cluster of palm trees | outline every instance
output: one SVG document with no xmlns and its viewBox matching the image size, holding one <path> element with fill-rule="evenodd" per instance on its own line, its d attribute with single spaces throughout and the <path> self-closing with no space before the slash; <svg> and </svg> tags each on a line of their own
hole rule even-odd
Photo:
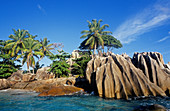
<svg viewBox="0 0 170 111">
<path fill-rule="evenodd" d="M 22 64 L 23 66 L 26 62 L 27 66 L 28 72 L 30 72 L 30 67 L 32 67 L 34 74 L 34 69 L 36 64 L 35 57 L 39 60 L 36 62 L 38 62 L 43 58 L 46 56 L 50 56 L 52 53 L 49 51 L 55 49 L 51 46 L 54 44 L 49 44 L 50 41 L 46 38 L 39 40 L 41 41 L 34 39 L 38 36 L 36 35 L 34 36 L 30 34 L 27 30 L 22 30 L 18 29 L 18 30 L 13 29 L 14 33 L 15 34 L 12 34 L 8 37 L 12 40 L 7 40 L 5 43 L 4 49 L 8 50 L 8 54 L 12 57 L 14 57 L 16 60 L 21 59 L 22 59 Z"/>
<path fill-rule="evenodd" d="M 117 48 L 121 48 L 122 46 L 122 45 L 119 40 L 118 40 L 111 35 L 108 35 L 113 33 L 110 31 L 104 31 L 106 27 L 110 27 L 109 26 L 108 24 L 105 24 L 101 26 L 100 23 L 102 22 L 101 18 L 98 22 L 96 19 L 93 19 L 92 22 L 88 21 L 86 22 L 88 22 L 88 26 L 89 30 L 84 30 L 80 33 L 83 34 L 85 34 L 80 37 L 81 38 L 87 38 L 81 43 L 79 48 L 82 49 L 88 50 L 87 49 L 93 50 L 94 55 L 96 55 L 96 49 L 100 49 L 101 47 L 103 50 L 105 45 L 108 49 L 108 50 L 112 47 Z"/>
</svg>

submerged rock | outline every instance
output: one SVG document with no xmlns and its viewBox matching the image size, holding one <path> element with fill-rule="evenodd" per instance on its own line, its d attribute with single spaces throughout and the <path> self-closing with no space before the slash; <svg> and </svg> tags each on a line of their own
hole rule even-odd
<svg viewBox="0 0 170 111">
<path fill-rule="evenodd" d="M 59 86 L 57 87 L 53 87 L 47 91 L 41 93 L 37 96 L 58 96 L 71 95 L 80 94 L 84 92 L 85 91 L 81 88 L 79 88 L 72 86 Z"/>
<path fill-rule="evenodd" d="M 134 110 L 132 111 L 167 111 L 167 110 L 164 106 L 157 104 L 152 104 L 154 105 L 141 106 L 137 108 Z"/>
<path fill-rule="evenodd" d="M 162 72 L 161 68 L 157 67 L 163 67 L 163 60 L 159 54 L 157 58 L 154 56 L 159 63 L 160 64 L 156 64 L 154 61 L 150 62 L 150 63 L 155 65 L 157 68 L 157 72 L 163 74 L 163 76 L 158 76 L 159 79 L 157 79 L 160 85 L 156 84 L 150 80 L 146 74 L 140 68 L 135 65 L 130 60 L 127 56 L 125 57 L 121 55 L 116 55 L 112 53 L 105 57 L 100 57 L 98 56 L 94 58 L 88 63 L 86 72 L 86 76 L 90 84 L 91 84 L 92 90 L 96 91 L 100 97 L 109 98 L 118 98 L 116 99 L 124 98 L 128 99 L 129 97 L 140 96 L 147 96 L 152 95 L 156 96 L 158 95 L 162 96 L 166 96 L 165 91 L 169 88 L 169 83 L 170 81 L 167 81 L 169 77 L 168 75 L 163 72 Z M 141 61 L 139 62 L 146 65 L 145 61 Z M 150 56 L 147 57 L 150 58 Z"/>
</svg>

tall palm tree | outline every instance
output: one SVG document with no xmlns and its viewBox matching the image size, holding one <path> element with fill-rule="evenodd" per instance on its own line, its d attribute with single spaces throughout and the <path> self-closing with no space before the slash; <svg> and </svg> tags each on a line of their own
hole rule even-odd
<svg viewBox="0 0 170 111">
<path fill-rule="evenodd" d="M 27 65 L 28 72 L 30 72 L 29 66 L 30 67 L 34 68 L 33 69 L 33 72 L 34 74 L 35 62 L 34 56 L 35 57 L 39 59 L 39 56 L 43 56 L 43 53 L 39 50 L 41 46 L 41 44 L 37 41 L 30 37 L 28 38 L 26 38 L 24 42 L 25 46 L 24 50 L 23 48 L 24 53 L 20 55 L 17 56 L 17 59 L 21 58 L 22 57 L 23 57 L 22 64 L 23 65 L 26 61 Z"/>
<path fill-rule="evenodd" d="M 28 31 L 26 30 L 22 30 L 18 29 L 17 32 L 14 28 L 13 30 L 14 32 L 14 36 L 13 34 L 9 35 L 9 39 L 10 38 L 13 40 L 8 40 L 7 39 L 5 48 L 7 49 L 11 49 L 9 52 L 12 57 L 18 54 L 18 52 L 22 52 L 21 53 L 23 52 L 21 49 L 25 48 L 24 39 L 28 37 Z"/>
<path fill-rule="evenodd" d="M 41 49 L 40 50 L 43 54 L 39 60 L 39 61 L 45 56 L 49 56 L 53 54 L 53 53 L 49 51 L 55 49 L 51 47 L 53 44 L 47 44 L 51 41 L 47 40 L 47 38 L 42 39 L 44 40 L 40 39 Z"/>
<path fill-rule="evenodd" d="M 93 49 L 94 53 L 93 51 L 94 55 L 96 55 L 96 51 L 97 47 L 103 46 L 101 47 L 104 48 L 104 42 L 102 38 L 102 35 L 106 35 L 113 32 L 108 31 L 104 31 L 105 28 L 110 26 L 107 24 L 102 25 L 104 26 L 100 26 L 101 21 L 102 22 L 101 18 L 98 22 L 96 19 L 93 19 L 92 22 L 88 21 L 87 20 L 88 24 L 89 30 L 84 30 L 80 33 L 83 34 L 85 34 L 80 37 L 81 38 L 88 38 L 84 41 L 82 41 L 86 44 L 82 44 L 80 45 L 84 45 L 85 48 L 88 47 L 88 49 Z"/>
</svg>

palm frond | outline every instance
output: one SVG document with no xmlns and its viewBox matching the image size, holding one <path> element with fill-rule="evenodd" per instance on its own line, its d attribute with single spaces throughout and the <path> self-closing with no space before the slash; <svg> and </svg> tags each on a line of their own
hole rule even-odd
<svg viewBox="0 0 170 111">
<path fill-rule="evenodd" d="M 85 34 L 80 37 L 81 38 L 85 38 L 89 36 L 89 34 Z"/>
<path fill-rule="evenodd" d="M 91 37 L 89 37 L 85 44 L 86 45 L 90 44 L 91 42 L 94 38 L 92 35 Z"/>
<path fill-rule="evenodd" d="M 104 31 L 100 33 L 103 35 L 112 34 L 112 32 L 110 31 Z"/>
<path fill-rule="evenodd" d="M 97 28 L 99 29 L 100 28 L 100 24 L 102 21 L 102 19 L 100 19 L 97 24 Z"/>
<path fill-rule="evenodd" d="M 85 30 L 81 31 L 81 34 L 85 34 L 83 33 L 87 34 L 90 33 L 89 30 Z"/>
<path fill-rule="evenodd" d="M 92 24 L 91 22 L 87 20 L 88 24 L 88 27 L 91 28 Z"/>
<path fill-rule="evenodd" d="M 110 27 L 109 26 L 108 24 L 105 24 L 99 28 L 99 32 L 103 31 L 106 27 Z"/>
</svg>

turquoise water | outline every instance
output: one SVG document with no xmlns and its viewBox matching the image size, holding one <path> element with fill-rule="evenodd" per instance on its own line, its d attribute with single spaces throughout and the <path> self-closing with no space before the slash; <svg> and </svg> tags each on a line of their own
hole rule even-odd
<svg viewBox="0 0 170 111">
<path fill-rule="evenodd" d="M 164 106 L 169 109 L 170 109 L 170 98 L 162 98 L 160 97 L 148 98 L 137 100 L 116 100 L 104 99 L 94 96 L 87 95 L 75 96 L 54 97 L 37 97 L 38 93 L 25 91 L 19 90 L 1 90 L 0 93 L 0 110 L 3 111 L 21 111 L 25 110 L 30 111 L 43 111 L 54 110 L 65 111 L 76 110 L 89 111 L 94 110 L 101 111 L 105 110 L 106 111 L 130 111 L 141 106 L 156 104 L 159 104 Z"/>
</svg>

